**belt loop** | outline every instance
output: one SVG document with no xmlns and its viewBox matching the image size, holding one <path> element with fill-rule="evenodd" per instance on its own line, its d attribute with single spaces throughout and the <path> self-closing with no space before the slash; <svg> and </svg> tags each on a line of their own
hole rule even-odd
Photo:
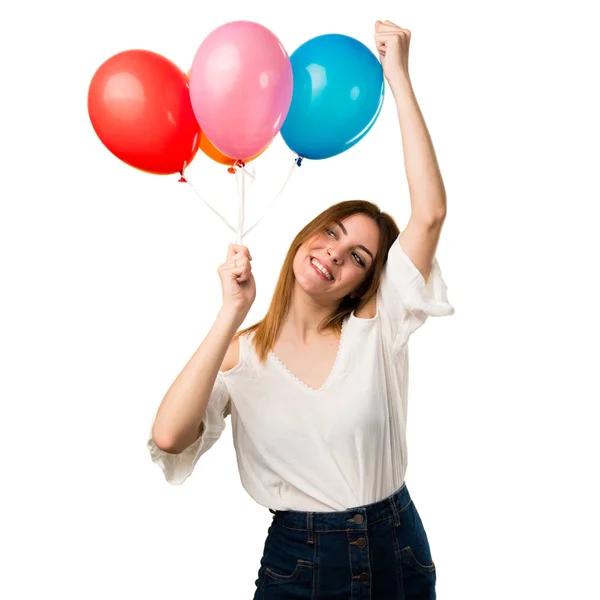
<svg viewBox="0 0 600 600">
<path fill-rule="evenodd" d="M 308 544 L 312 544 L 314 543 L 313 534 L 313 513 L 311 512 L 307 512 L 307 527 L 308 535 L 307 542 Z"/>
<path fill-rule="evenodd" d="M 396 503 L 396 494 L 389 498 L 389 499 L 394 517 L 394 525 L 397 527 L 401 525 L 400 514 L 400 512 Z"/>
</svg>

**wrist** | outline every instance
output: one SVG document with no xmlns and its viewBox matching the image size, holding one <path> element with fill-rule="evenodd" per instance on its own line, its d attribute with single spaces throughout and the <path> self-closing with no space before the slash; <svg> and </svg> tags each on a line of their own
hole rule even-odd
<svg viewBox="0 0 600 600">
<path fill-rule="evenodd" d="M 240 312 L 230 308 L 223 307 L 219 310 L 216 321 L 224 328 L 233 330 L 232 336 L 239 329 L 245 318 L 246 314 Z"/>
<path fill-rule="evenodd" d="M 388 81 L 391 91 L 396 100 L 398 100 L 402 98 L 408 94 L 413 94 L 413 89 L 411 80 L 409 74 L 406 72 L 402 71 L 393 78 Z"/>
</svg>

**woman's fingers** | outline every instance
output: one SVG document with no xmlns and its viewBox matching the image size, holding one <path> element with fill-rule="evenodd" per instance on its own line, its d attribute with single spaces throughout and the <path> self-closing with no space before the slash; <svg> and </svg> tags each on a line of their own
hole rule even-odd
<svg viewBox="0 0 600 600">
<path fill-rule="evenodd" d="M 226 261 L 230 260 L 236 254 L 243 254 L 247 256 L 251 260 L 253 259 L 247 247 L 243 245 L 233 244 L 229 244 Z"/>
<path fill-rule="evenodd" d="M 229 267 L 234 268 L 251 268 L 250 259 L 246 255 L 240 254 L 235 254 L 227 263 Z"/>
<path fill-rule="evenodd" d="M 376 33 L 395 33 L 402 32 L 410 35 L 410 31 L 395 24 L 390 21 L 387 20 L 383 21 L 378 21 L 376 24 Z"/>
<path fill-rule="evenodd" d="M 236 270 L 236 272 L 246 269 L 251 271 L 251 262 L 246 254 L 236 253 L 227 260 L 219 267 L 218 271 L 225 271 Z"/>
<path fill-rule="evenodd" d="M 240 283 L 246 281 L 250 278 L 252 257 L 247 247 L 243 245 L 235 244 L 229 244 L 226 261 L 218 269 L 219 272 L 225 274 Z"/>
<path fill-rule="evenodd" d="M 240 282 L 246 281 L 249 277 L 252 268 L 250 260 L 246 254 L 235 254 L 232 258 L 227 261 L 224 266 L 224 270 L 230 274 L 230 276 Z"/>
</svg>

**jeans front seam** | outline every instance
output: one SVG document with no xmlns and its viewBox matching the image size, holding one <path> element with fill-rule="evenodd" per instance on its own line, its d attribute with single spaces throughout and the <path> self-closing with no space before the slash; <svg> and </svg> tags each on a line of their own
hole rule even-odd
<svg viewBox="0 0 600 600">
<path fill-rule="evenodd" d="M 352 575 L 353 571 L 351 554 L 352 548 L 350 542 L 350 533 L 351 529 L 346 530 L 348 545 L 348 553 L 350 578 L 351 594 L 350 598 L 354 598 L 354 592 L 353 588 L 354 584 L 354 579 Z"/>
<path fill-rule="evenodd" d="M 321 536 L 316 532 L 316 543 L 314 544 L 313 561 L 314 568 L 313 571 L 313 587 L 311 596 L 311 600 L 318 600 L 319 581 L 320 575 L 319 554 L 320 538 Z"/>
<path fill-rule="evenodd" d="M 397 538 L 396 531 L 395 527 L 390 527 L 389 530 L 391 534 L 394 549 L 395 561 L 395 565 L 396 577 L 398 589 L 398 600 L 404 600 L 403 576 L 402 565 L 402 558 L 400 549 Z"/>
</svg>

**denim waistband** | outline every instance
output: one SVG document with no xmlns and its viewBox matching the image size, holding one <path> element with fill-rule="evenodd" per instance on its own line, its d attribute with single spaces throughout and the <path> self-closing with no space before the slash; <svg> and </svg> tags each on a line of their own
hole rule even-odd
<svg viewBox="0 0 600 600">
<path fill-rule="evenodd" d="M 279 524 L 290 529 L 309 532 L 318 531 L 316 532 L 353 529 L 366 529 L 369 524 L 389 518 L 393 518 L 396 526 L 400 526 L 401 512 L 410 504 L 411 500 L 405 481 L 398 490 L 388 497 L 374 503 L 348 509 L 343 511 L 325 512 L 269 510 L 275 515 L 274 520 Z"/>
</svg>

